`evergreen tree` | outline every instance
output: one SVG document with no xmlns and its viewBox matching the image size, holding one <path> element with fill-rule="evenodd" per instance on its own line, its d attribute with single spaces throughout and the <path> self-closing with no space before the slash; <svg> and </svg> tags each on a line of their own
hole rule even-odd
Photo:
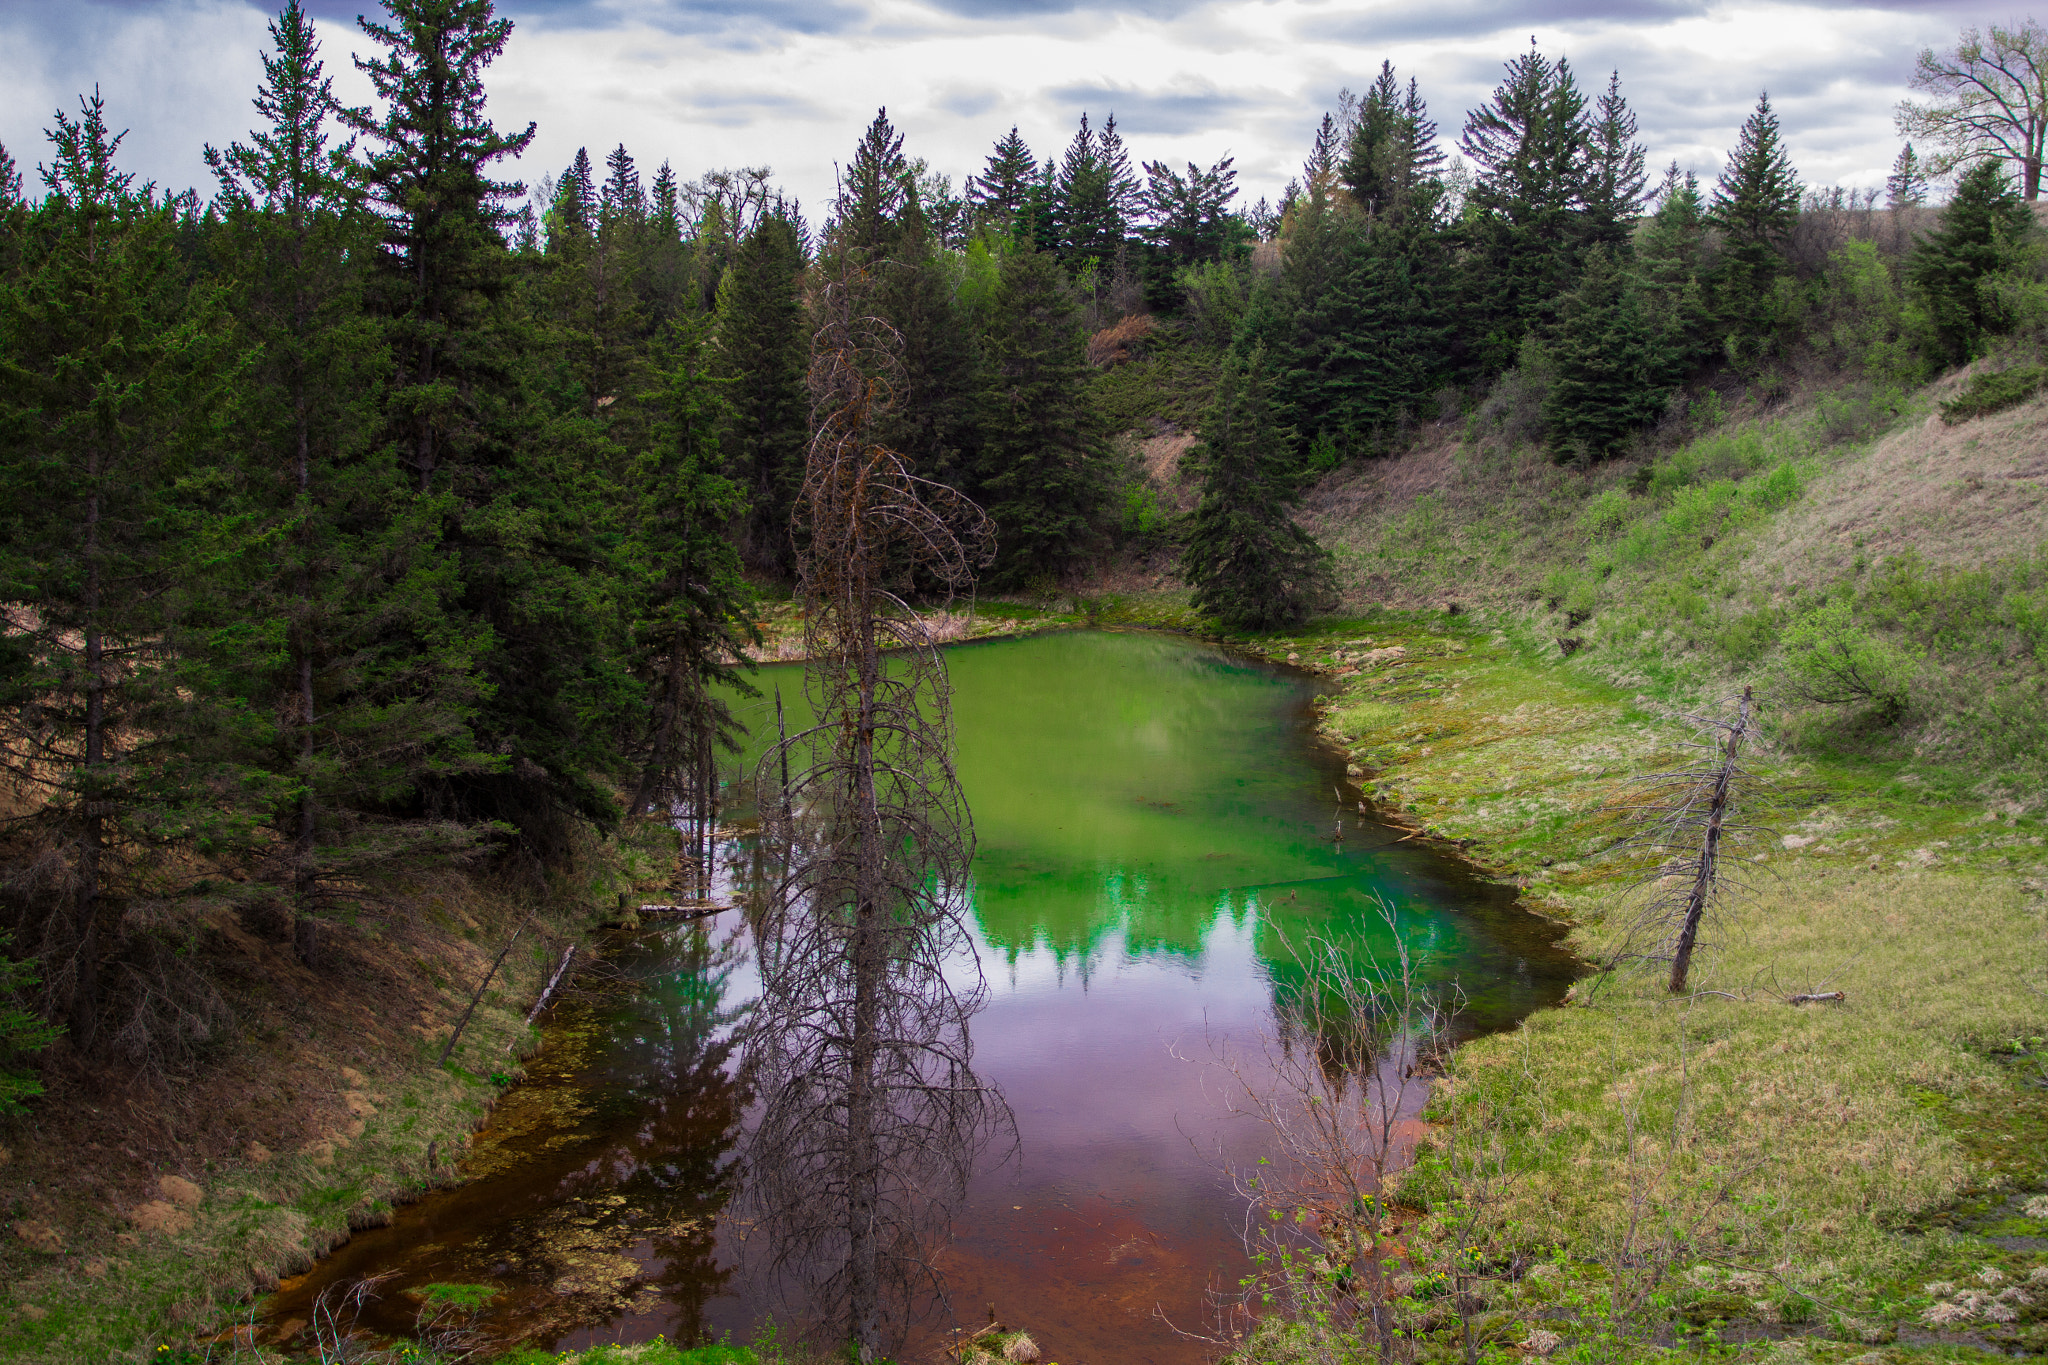
<svg viewBox="0 0 2048 1365">
<path fill-rule="evenodd" d="M 194 570 L 174 489 L 181 476 L 208 483 L 198 469 L 219 437 L 233 373 L 223 311 L 209 290 L 189 286 L 177 249 L 175 209 L 115 164 L 122 135 L 110 134 L 97 90 L 74 118 L 57 111 L 52 163 L 39 168 L 47 193 L 40 206 L 7 219 L 8 234 L 20 233 L 17 264 L 0 288 L 0 594 L 7 606 L 0 689 L 16 719 L 4 756 L 10 778 L 41 797 L 35 822 L 66 866 L 29 908 L 38 940 L 23 943 L 52 966 L 44 976 L 82 1049 L 99 1045 L 102 952 L 120 937 L 136 856 L 152 846 L 179 845 L 187 858 L 202 841 L 238 842 L 247 812 L 232 776 L 215 788 L 188 753 L 189 725 L 198 711 L 217 717 L 215 697 L 195 692 L 176 645 L 176 584 Z"/>
<path fill-rule="evenodd" d="M 16 162 L 4 145 L 0 143 L 0 209 L 4 209 L 20 201 L 22 196 L 22 177 Z"/>
<path fill-rule="evenodd" d="M 587 235 L 593 226 L 597 215 L 597 195 L 594 169 L 586 149 L 580 146 L 575 157 L 558 182 L 555 208 L 560 230 L 574 236 Z"/>
<path fill-rule="evenodd" d="M 1356 451 L 1385 449 L 1401 425 L 1425 412 L 1434 394 L 1448 382 L 1450 257 L 1438 218 L 1436 185 L 1432 181 L 1404 195 L 1399 218 L 1349 235 L 1344 263 L 1320 298 L 1311 303 L 1314 329 L 1325 339 L 1314 361 L 1288 374 L 1288 409 L 1315 423 L 1309 430 L 1326 439 L 1325 450 Z"/>
<path fill-rule="evenodd" d="M 1290 447 L 1291 433 L 1278 425 L 1262 352 L 1255 348 L 1249 354 L 1227 358 L 1191 460 L 1203 481 L 1182 561 L 1182 573 L 1195 590 L 1194 604 L 1232 630 L 1268 630 L 1296 624 L 1334 600 L 1329 556 L 1290 516 L 1299 499 L 1301 484 Z"/>
<path fill-rule="evenodd" d="M 1567 61 L 1550 62 L 1532 45 L 1530 51 L 1508 63 L 1506 78 L 1486 104 L 1470 113 L 1460 146 L 1474 166 L 1476 176 L 1466 207 L 1470 225 L 1469 297 L 1482 363 L 1491 370 L 1506 367 L 1524 336 L 1547 325 L 1556 300 L 1576 280 L 1586 199 L 1593 179 L 1592 140 L 1582 95 Z"/>
<path fill-rule="evenodd" d="M 646 217 L 647 203 L 638 170 L 632 157 L 621 143 L 607 157 L 607 176 L 600 194 L 598 209 L 600 219 L 606 221 L 621 220 L 636 224 Z"/>
<path fill-rule="evenodd" d="M 1627 435 L 1661 414 L 1669 391 L 1658 382 L 1664 370 L 1658 339 L 1625 275 L 1607 248 L 1598 246 L 1589 253 L 1579 286 L 1562 299 L 1552 352 L 1555 375 L 1543 408 L 1554 455 L 1561 460 L 1598 460 L 1611 455 Z"/>
<path fill-rule="evenodd" d="M 668 161 L 664 160 L 657 172 L 651 190 L 651 222 L 659 238 L 681 240 L 683 233 L 683 217 L 676 178 Z"/>
<path fill-rule="evenodd" d="M 999 555 L 991 581 L 1012 587 L 1055 580 L 1100 544 L 1099 526 L 1111 492 L 1112 472 L 1105 441 L 1085 387 L 1085 341 L 1078 302 L 1055 257 L 1045 252 L 1017 251 L 1002 261 L 989 332 L 984 341 L 981 410 L 982 444 L 978 488 L 998 529 Z"/>
<path fill-rule="evenodd" d="M 645 713 L 625 742 L 636 771 L 628 816 L 658 812 L 665 820 L 685 804 L 704 811 L 716 794 L 715 748 L 736 751 L 743 728 L 716 689 L 754 695 L 735 664 L 760 642 L 737 552 L 725 533 L 746 511 L 740 486 L 721 474 L 720 432 L 731 419 L 718 381 L 705 368 L 707 323 L 696 320 L 675 324 L 664 343 L 654 400 L 662 416 L 658 435 L 636 459 L 628 490 L 634 505 L 627 565 L 634 580 L 633 671 L 646 691 Z M 750 238 L 759 238 L 769 220 L 762 220 Z"/>
<path fill-rule="evenodd" d="M 1107 283 L 1106 272 L 1124 238 L 1124 224 L 1116 209 L 1109 167 L 1104 163 L 1099 137 L 1091 129 L 1085 113 L 1060 162 L 1057 185 L 1058 241 L 1054 249 L 1066 266 L 1078 276 L 1093 271 L 1099 285 Z"/>
<path fill-rule="evenodd" d="M 1340 174 L 1356 205 L 1369 217 L 1400 214 L 1412 194 L 1438 174 L 1444 153 L 1436 146 L 1437 126 L 1429 117 L 1417 83 L 1412 78 L 1405 92 L 1398 84 L 1391 61 L 1386 62 L 1362 101 L 1346 138 Z"/>
<path fill-rule="evenodd" d="M 1645 320 L 1658 340 L 1652 383 L 1664 393 L 1678 386 L 1690 370 L 1713 353 L 1711 321 L 1704 290 L 1709 267 L 1707 252 L 1707 225 L 1696 176 L 1688 172 L 1681 176 L 1676 161 L 1670 164 L 1657 197 L 1658 208 L 1635 244 L 1635 284 Z"/>
<path fill-rule="evenodd" d="M 883 106 L 865 132 L 840 183 L 836 205 L 836 220 L 828 253 L 857 252 L 863 262 L 871 263 L 887 257 L 897 246 L 900 221 L 911 198 L 909 168 L 903 153 L 903 137 L 888 120 Z"/>
<path fill-rule="evenodd" d="M 1713 282 L 1714 299 L 1720 323 L 1728 335 L 1732 354 L 1754 354 L 1778 327 L 1784 306 L 1776 287 L 1788 267 L 1783 248 L 1798 220 L 1800 183 L 1781 140 L 1778 121 L 1765 92 L 1745 124 L 1715 190 L 1707 221 L 1723 234 Z"/>
<path fill-rule="evenodd" d="M 1885 185 L 1886 207 L 1893 210 L 1918 207 L 1925 203 L 1928 192 L 1928 179 L 1912 144 L 1908 142 L 1902 148 L 1894 163 Z"/>
<path fill-rule="evenodd" d="M 1106 119 L 1098 139 L 1098 154 L 1106 182 L 1110 211 L 1123 231 L 1145 211 L 1145 189 L 1118 129 L 1113 111 Z"/>
<path fill-rule="evenodd" d="M 1614 71 L 1589 120 L 1589 173 L 1586 186 L 1584 236 L 1588 247 L 1603 247 L 1611 253 L 1625 255 L 1629 247 L 1633 226 L 1644 205 L 1647 180 L 1645 148 L 1636 141 L 1637 119 L 1620 92 L 1619 73 Z"/>
<path fill-rule="evenodd" d="M 1950 364 L 1960 363 L 1981 354 L 1985 339 L 2010 325 L 1994 297 L 1983 286 L 1999 272 L 2017 269 L 2035 226 L 2031 210 L 2020 197 L 2000 161 L 1989 157 L 1977 161 L 1961 178 L 1942 214 L 1941 226 L 1918 244 L 1907 262 L 1906 280 L 1923 302 L 1935 341 Z"/>
<path fill-rule="evenodd" d="M 995 145 L 981 174 L 968 179 L 967 195 L 977 226 L 1007 236 L 1017 236 L 1026 220 L 1026 210 L 1039 172 L 1034 156 L 1014 125 Z"/>
<path fill-rule="evenodd" d="M 725 466 L 748 504 L 739 534 L 740 552 L 755 567 L 788 575 L 795 567 L 789 520 L 803 480 L 809 432 L 806 378 L 808 332 L 800 292 L 805 263 L 801 238 L 789 216 L 779 210 L 761 218 L 740 248 L 721 283 L 717 309 L 716 351 L 709 368 L 731 382 L 728 392 L 732 409 Z"/>
<path fill-rule="evenodd" d="M 212 689 L 245 702 L 247 762 L 275 775 L 282 787 L 273 819 L 286 849 L 296 949 L 309 966 L 316 961 L 321 914 L 377 864 L 422 844 L 362 820 L 367 808 L 410 793 L 422 772 L 484 765 L 468 744 L 466 720 L 477 700 L 479 681 L 459 661 L 432 668 L 388 637 L 391 620 L 446 617 L 452 574 L 432 516 L 404 497 L 403 471 L 364 438 L 374 430 L 373 393 L 386 357 L 380 330 L 364 308 L 365 264 L 374 255 L 378 225 L 360 206 L 346 178 L 345 149 L 329 149 L 326 123 L 337 107 L 311 22 L 299 0 L 291 0 L 270 28 L 275 50 L 263 57 L 265 80 L 253 103 L 268 125 L 223 152 L 206 149 L 226 207 L 214 250 L 229 279 L 240 346 L 254 359 L 239 386 L 235 516 L 207 538 L 219 560 L 234 567 L 214 606 Z M 447 851 L 439 832 L 416 830 L 428 851 Z"/>
<path fill-rule="evenodd" d="M 891 401 L 876 417 L 877 440 L 908 459 L 919 476 L 966 490 L 971 486 L 978 432 L 975 409 L 978 383 L 969 321 L 957 299 L 950 265 L 918 214 L 909 214 L 893 256 L 882 269 L 875 290 L 875 309 L 895 329 L 899 343 L 890 377 Z"/>
<path fill-rule="evenodd" d="M 387 55 L 355 60 L 387 107 L 380 118 L 365 107 L 340 110 L 342 124 L 371 143 L 362 176 L 387 225 L 384 277 L 397 373 L 390 404 L 404 458 L 425 493 L 448 464 L 471 459 L 480 436 L 477 405 L 481 393 L 499 386 L 499 363 L 492 311 L 511 289 L 514 269 L 499 232 L 512 220 L 505 203 L 523 187 L 489 179 L 492 164 L 522 154 L 534 136 L 534 125 L 513 137 L 500 134 L 486 117 L 482 72 L 502 51 L 513 25 L 494 16 L 491 0 L 392 0 L 390 25 L 360 20 L 363 31 Z M 588 202 L 588 156 L 580 150 L 572 173 L 586 177 L 569 197 Z"/>
<path fill-rule="evenodd" d="M 1206 170 L 1188 162 L 1185 178 L 1161 162 L 1146 163 L 1148 182 L 1144 203 L 1148 223 L 1146 234 L 1169 273 L 1184 266 L 1222 259 L 1232 242 L 1235 223 L 1228 206 L 1236 194 L 1234 159 L 1227 157 Z"/>
</svg>

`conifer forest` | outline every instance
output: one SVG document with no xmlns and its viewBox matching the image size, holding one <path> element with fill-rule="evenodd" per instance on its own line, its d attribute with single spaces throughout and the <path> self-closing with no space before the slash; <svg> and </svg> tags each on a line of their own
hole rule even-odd
<svg viewBox="0 0 2048 1365">
<path fill-rule="evenodd" d="M 1722 794 L 1749 792 L 1737 742 L 1764 746 L 1796 793 L 1949 762 L 1957 808 L 2024 843 L 2048 754 L 2048 570 L 2030 530 L 1930 569 L 1910 536 L 1879 556 L 1849 520 L 1780 557 L 1837 576 L 1742 597 L 1707 570 L 1816 488 L 1829 451 L 2020 408 L 2042 389 L 2048 262 L 2035 215 L 2048 95 L 2006 123 L 1929 52 L 1883 189 L 1805 181 L 1764 91 L 1706 179 L 1645 145 L 1625 72 L 1584 72 L 1531 40 L 1476 109 L 1448 110 L 1391 61 L 1301 120 L 1301 167 L 1279 196 L 1247 202 L 1232 158 L 1168 165 L 1091 108 L 1059 147 L 992 125 L 982 165 L 934 167 L 882 109 L 844 135 L 831 198 L 799 203 L 769 167 L 718 166 L 717 148 L 595 147 L 533 175 L 534 126 L 500 121 L 484 77 L 519 34 L 488 0 L 390 0 L 353 35 L 371 104 L 337 98 L 338 52 L 294 0 L 275 16 L 248 127 L 219 129 L 198 188 L 152 184 L 124 161 L 124 101 L 96 88 L 50 114 L 45 145 L 0 147 L 0 1190 L 33 1150 L 144 1145 L 94 1128 L 95 1105 L 266 1071 L 248 1047 L 357 1058 L 264 992 L 396 1016 L 397 981 L 448 1003 L 409 1067 L 497 1092 L 555 983 L 592 980 L 596 921 L 710 903 L 726 803 L 755 801 L 760 999 L 731 1059 L 751 1090 L 749 1216 L 825 1327 L 810 1345 L 868 1363 L 902 1347 L 903 1307 L 939 1283 L 922 1255 L 1019 1128 L 968 1039 L 987 993 L 944 967 L 968 945 L 975 828 L 956 771 L 944 645 L 984 615 L 1172 626 L 1365 688 L 1383 670 L 1521 648 L 1544 669 L 1605 669 L 1587 706 L 1649 726 L 1647 693 L 1708 735 Z M 1875 1323 L 1880 1301 L 1992 1349 L 2043 1350 L 2040 1172 L 1956 1178 L 1924 1202 L 2012 1196 L 2013 1254 L 1966 1291 L 1800 1280 L 1810 1247 L 1742 1290 L 1695 1232 L 1616 1233 L 1542 1285 L 1602 1264 L 1598 1287 L 1536 1307 L 1535 1235 L 1504 1231 L 1514 1144 L 1422 1157 L 1399 1217 L 1369 1181 L 1317 1226 L 1313 1274 L 1293 1262 L 1210 1358 L 1307 1361 L 1649 1358 L 1690 1321 Z M 421 1143 L 282 1241 L 103 1319 L 90 1356 L 22 1335 L 19 1359 L 227 1359 L 182 1344 L 276 1277 L 454 1176 L 421 1127 Z M 7 1278 L 99 1276 L 223 1202 L 172 1173 L 269 1161 L 192 1138 L 88 1217 L 14 1189 Z M 1417 672 L 1404 689 L 1316 701 L 1324 735 L 1350 747 L 1335 829 L 1372 801 L 1422 812 L 1423 761 L 1470 717 L 1395 730 L 1402 706 L 1450 707 L 1461 684 Z M 1426 823 L 1415 830 L 1586 919 L 1596 836 L 1526 813 L 1509 833 Z M 1358 997 L 1331 957 L 1307 976 L 1348 1022 L 1304 1013 L 1329 1052 L 1301 1095 L 1408 1047 L 1405 1077 L 1448 1065 L 1412 1031 L 1353 1036 L 1391 997 Z M 1928 1062 L 1904 1124 L 1922 1123 L 2043 1055 L 2037 989 L 1977 1034 L 1969 1083 Z M 1483 1050 L 1431 1116 L 1541 1133 Z M 484 1360 L 457 1284 L 423 1297 L 416 1349 Z M 1764 1194 L 1701 1195 L 1747 1156 L 1656 1195 L 1698 1226 Z M 991 1309 L 957 1360 L 1040 1359 Z M 1773 867 L 1841 835 L 1824 822 L 1771 825 Z M 1958 46 L 1961 71 L 1998 44 L 2048 57 L 2033 21 Z M 1584 773 L 1652 763 L 1619 728 Z M 1431 453 L 1431 491 L 1364 526 Z M 1719 883 L 1709 842 L 1688 922 L 1683 955 Z M 710 1363 L 799 1348 L 770 1342 L 674 1357 Z M 1884 865 L 1924 869 L 1961 856 L 1931 842 Z M 1568 704 L 1531 690 L 1507 735 Z M 1487 540 L 1532 546 L 1527 573 L 1485 557 Z M 1606 972 L 1637 949 L 1571 947 Z M 1855 1227 L 1932 1226 L 1880 1210 Z"/>
</svg>

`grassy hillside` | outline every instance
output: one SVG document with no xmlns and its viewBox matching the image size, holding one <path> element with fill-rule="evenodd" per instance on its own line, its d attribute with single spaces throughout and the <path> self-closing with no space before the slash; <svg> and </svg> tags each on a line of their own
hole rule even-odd
<svg viewBox="0 0 2048 1365">
<path fill-rule="evenodd" d="M 1478 1347 L 1590 1359 L 1652 1356 L 1687 1339 L 1747 1358 L 1878 1361 L 2048 1347 L 2048 865 L 2041 773 L 2048 754 L 2047 404 L 2036 401 L 1949 425 L 1940 410 L 1975 380 L 1964 372 L 1917 392 L 1888 418 L 1823 389 L 1688 414 L 1642 460 L 1589 469 L 1561 468 L 1516 439 L 1512 410 L 1437 426 L 1401 458 L 1339 472 L 1315 491 L 1308 518 L 1340 560 L 1347 617 L 1248 645 L 1344 678 L 1323 729 L 1351 753 L 1360 785 L 1419 833 L 1450 842 L 1574 926 L 1573 945 L 1600 964 L 1625 946 L 1633 875 L 1615 810 L 1637 776 L 1698 761 L 1685 712 L 1721 712 L 1746 685 L 1761 699 L 1763 792 L 1741 815 L 1756 826 L 1737 848 L 1746 886 L 1709 925 L 1710 953 L 1681 996 L 1651 967 L 1589 976 L 1566 1007 L 1458 1051 L 1432 1102 L 1433 1131 L 1383 1233 L 1399 1248 L 1392 1311 L 1424 1356 L 1461 1357 L 1467 1322 Z M 1241 1359 L 1331 1360 L 1372 1353 L 1338 1314 L 1271 1320 Z M 1841 1002 L 1790 1005 L 1792 995 L 1840 990 Z"/>
</svg>

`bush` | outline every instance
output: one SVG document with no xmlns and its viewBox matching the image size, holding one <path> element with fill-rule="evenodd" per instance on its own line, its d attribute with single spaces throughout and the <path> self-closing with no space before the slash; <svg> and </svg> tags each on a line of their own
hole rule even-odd
<svg viewBox="0 0 2048 1365">
<path fill-rule="evenodd" d="M 1785 692 L 1806 702 L 1822 705 L 1870 704 L 1887 724 L 1904 715 L 1909 699 L 1913 662 L 1906 654 L 1877 639 L 1855 622 L 1850 602 L 1837 599 L 1793 622 L 1784 633 L 1780 684 Z"/>
<path fill-rule="evenodd" d="M 23 1005 L 23 999 L 40 980 L 33 962 L 11 960 L 0 952 L 0 1116 L 26 1113 L 25 1101 L 43 1093 L 35 1074 L 19 1065 L 32 1054 L 47 1047 L 59 1033 Z M 0 929 L 0 950 L 12 940 L 6 931 Z"/>
<path fill-rule="evenodd" d="M 1619 530 L 1633 518 L 1635 510 L 1633 500 L 1621 489 L 1609 488 L 1592 499 L 1581 516 L 1582 524 L 1591 536 L 1603 539 Z"/>
<path fill-rule="evenodd" d="M 1953 425 L 2015 406 L 2033 397 L 2048 380 L 2048 368 L 2036 365 L 1974 375 L 1957 397 L 1939 405 L 1944 424 Z"/>
</svg>

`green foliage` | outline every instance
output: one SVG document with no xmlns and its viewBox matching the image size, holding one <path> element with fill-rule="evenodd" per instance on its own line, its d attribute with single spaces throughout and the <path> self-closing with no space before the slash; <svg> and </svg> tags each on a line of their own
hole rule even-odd
<svg viewBox="0 0 2048 1365">
<path fill-rule="evenodd" d="M 1099 416 L 1085 400 L 1085 343 L 1077 302 L 1055 258 L 1048 253 L 1019 251 L 1004 258 L 994 314 L 984 342 L 980 406 L 983 443 L 975 481 L 998 528 L 999 551 L 991 582 L 1013 585 L 1064 572 L 1097 547 L 1113 493 L 1113 472 Z"/>
<path fill-rule="evenodd" d="M 1664 344 L 1606 248 L 1590 251 L 1582 281 L 1562 302 L 1553 352 L 1557 374 L 1542 408 L 1553 452 L 1559 459 L 1596 460 L 1610 456 L 1627 436 L 1663 413 L 1668 395 L 1659 385 L 1674 372 Z"/>
<path fill-rule="evenodd" d="M 1190 457 L 1203 478 L 1200 501 L 1190 523 L 1182 570 L 1195 590 L 1194 605 L 1233 630 L 1270 630 L 1299 622 L 1332 599 L 1329 556 L 1289 515 L 1299 495 L 1287 433 L 1276 425 L 1263 353 L 1255 349 L 1247 360 L 1227 362 L 1213 405 L 1203 424 L 1203 443 Z"/>
<path fill-rule="evenodd" d="M 1726 333 L 1729 358 L 1747 364 L 1767 350 L 1788 315 L 1787 295 L 1779 288 L 1788 268 L 1783 251 L 1798 217 L 1800 183 L 1782 139 L 1777 118 L 1766 93 L 1746 121 L 1715 190 L 1707 221 L 1721 230 L 1724 239 L 1712 281 L 1714 309 Z"/>
<path fill-rule="evenodd" d="M 26 1101 L 42 1093 L 40 1081 L 21 1065 L 30 1055 L 51 1045 L 60 1033 L 22 1005 L 40 981 L 35 963 L 13 959 L 0 952 L 0 1117 L 27 1113 Z M 11 942 L 11 935 L 0 929 L 0 950 L 4 950 Z"/>
<path fill-rule="evenodd" d="M 1953 425 L 2019 405 L 2033 397 L 2048 381 L 2048 368 L 2039 364 L 1975 373 L 1955 398 L 1942 401 L 1940 409 L 1944 423 Z"/>
<path fill-rule="evenodd" d="M 1871 706 L 1885 723 L 1896 721 L 1905 711 L 1910 698 L 1914 662 L 1908 655 L 1876 638 L 1856 623 L 1850 602 L 1836 598 L 1792 621 L 1782 633 L 1783 664 L 1780 673 L 1782 689 L 1801 700 L 1820 705 L 1858 704 Z"/>
<path fill-rule="evenodd" d="M 741 538 L 742 554 L 754 566 L 788 572 L 794 563 L 788 524 L 802 480 L 809 436 L 808 397 L 804 386 L 808 335 L 800 294 L 805 259 L 796 226 L 785 213 L 765 214 L 743 241 L 718 286 L 715 373 L 735 381 L 729 391 L 734 416 L 728 429 L 726 467 L 749 504 Z"/>
<path fill-rule="evenodd" d="M 1908 279 L 1927 310 L 1927 326 L 1934 348 L 1952 365 L 1981 354 L 1988 338 L 2011 330 L 2014 319 L 2001 303 L 1994 285 L 2000 276 L 2018 273 L 2026 263 L 2026 248 L 2034 229 L 2033 214 L 2011 185 L 2000 161 L 1985 157 L 1965 172 L 1943 213 L 1941 226 L 1917 245 L 1905 268 Z"/>
<path fill-rule="evenodd" d="M 1580 519 L 1588 534 L 1597 539 L 1610 536 L 1634 517 L 1636 510 L 1633 500 L 1622 489 L 1611 488 L 1604 490 L 1589 502 Z"/>
</svg>

